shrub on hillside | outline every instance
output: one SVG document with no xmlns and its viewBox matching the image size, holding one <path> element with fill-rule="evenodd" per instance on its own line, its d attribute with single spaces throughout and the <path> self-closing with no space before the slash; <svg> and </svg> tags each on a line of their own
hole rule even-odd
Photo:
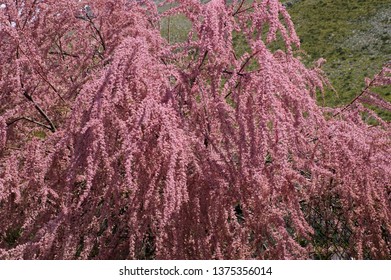
<svg viewBox="0 0 391 280">
<path fill-rule="evenodd" d="M 0 11 L 0 212 L 1 220 L 0 259 L 146 259 L 280 259 L 331 258 L 337 254 L 345 258 L 390 258 L 391 209 L 390 204 L 391 158 L 391 126 L 359 102 L 363 101 L 389 108 L 390 104 L 367 92 L 372 86 L 390 83 L 389 66 L 368 83 L 368 88 L 346 107 L 333 109 L 317 106 L 315 98 L 326 82 L 318 65 L 307 69 L 294 54 L 299 47 L 299 40 L 285 7 L 277 0 L 226 3 L 220 0 L 201 3 L 196 0 L 165 1 L 159 5 L 170 7 L 163 12 L 151 1 L 19 1 L 3 0 Z M 162 19 L 180 14 L 192 23 L 187 40 L 173 44 L 161 36 Z M 232 37 L 241 33 L 250 52 L 237 53 Z M 269 47 L 275 40 L 282 40 L 284 49 L 272 52 Z"/>
</svg>

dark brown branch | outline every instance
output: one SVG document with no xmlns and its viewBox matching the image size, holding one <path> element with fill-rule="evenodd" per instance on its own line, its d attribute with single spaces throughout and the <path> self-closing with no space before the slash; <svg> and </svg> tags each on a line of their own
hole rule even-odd
<svg viewBox="0 0 391 280">
<path fill-rule="evenodd" d="M 33 12 L 33 9 L 36 4 L 37 0 L 34 0 L 29 11 L 28 16 L 27 15 L 23 24 L 22 29 L 24 29 L 26 25 L 28 20 L 31 16 Z"/>
<path fill-rule="evenodd" d="M 11 126 L 13 124 L 21 120 L 24 120 L 35 124 L 47 129 L 51 130 L 53 133 L 52 127 L 51 127 L 47 125 L 37 121 L 28 117 L 18 117 L 6 123 L 7 126 Z"/>
<path fill-rule="evenodd" d="M 49 51 L 49 54 L 54 54 L 61 55 L 62 59 L 64 60 L 66 55 L 71 57 L 78 58 L 80 57 L 77 55 L 71 54 L 63 50 L 61 40 L 61 36 L 58 40 L 58 44 L 56 41 L 55 43 L 58 49 L 59 49 L 59 53 L 58 51 Z"/>
<path fill-rule="evenodd" d="M 88 20 L 91 24 L 94 29 L 98 35 L 100 39 L 102 47 L 105 52 L 106 48 L 105 42 L 101 33 L 101 32 L 96 26 L 92 20 L 92 19 L 87 13 L 86 16 Z"/>
<path fill-rule="evenodd" d="M 240 76 L 242 76 L 241 77 L 246 75 L 247 74 L 253 73 L 254 71 L 246 73 L 242 73 L 243 70 L 249 62 L 255 55 L 259 53 L 259 51 L 257 51 L 249 56 L 241 67 L 239 71 L 235 73 Z M 233 75 L 233 72 L 224 70 L 223 72 L 230 74 L 232 73 Z M 232 92 L 231 90 L 225 97 L 226 98 L 230 96 Z M 240 84 L 240 80 L 239 80 L 236 85 L 235 88 L 236 89 Z M 254 72 L 258 71 L 260 70 L 257 70 Z"/>
<path fill-rule="evenodd" d="M 247 65 L 250 60 L 251 59 L 257 54 L 260 52 L 258 51 L 252 54 L 247 58 L 245 62 L 242 66 L 238 72 L 239 73 L 243 72 L 242 71 Z"/>
<path fill-rule="evenodd" d="M 49 126 L 46 127 L 53 132 L 57 131 L 55 126 L 51 120 L 48 116 L 38 104 L 33 100 L 32 96 L 27 93 L 27 91 L 26 90 L 23 94 L 29 101 L 33 103 L 34 106 L 42 117 L 44 118 L 49 125 Z"/>
<path fill-rule="evenodd" d="M 246 12 L 247 11 L 253 8 L 254 7 L 250 6 L 249 7 L 237 12 L 236 15 L 240 13 Z"/>
<path fill-rule="evenodd" d="M 198 65 L 198 69 L 200 69 L 205 61 L 206 59 L 206 57 L 208 53 L 208 51 L 205 51 L 204 55 L 203 56 L 202 60 L 199 66 Z"/>
<path fill-rule="evenodd" d="M 233 16 L 234 16 L 239 13 L 239 12 L 243 5 L 245 1 L 246 0 L 242 0 L 240 4 L 239 5 L 239 6 L 236 10 L 232 15 Z"/>
<path fill-rule="evenodd" d="M 163 63 L 166 67 L 167 66 L 167 62 L 163 59 L 165 58 L 160 58 L 160 59 Z"/>
<path fill-rule="evenodd" d="M 76 58 L 80 58 L 79 57 L 78 55 L 70 54 L 66 52 L 62 51 L 64 52 L 61 52 L 49 51 L 49 54 L 56 55 L 68 56 Z"/>
<path fill-rule="evenodd" d="M 49 87 L 53 89 L 53 90 L 61 100 L 65 103 L 66 103 L 66 102 L 62 96 L 60 94 L 56 88 L 44 77 L 41 73 L 37 71 L 38 75 L 49 85 Z"/>
<path fill-rule="evenodd" d="M 38 64 L 39 68 L 41 68 L 42 74 L 40 71 L 36 71 L 39 76 L 48 84 L 59 97 L 65 104 L 66 102 L 62 96 L 60 94 L 56 88 L 44 77 L 42 73 L 45 73 L 45 71 L 46 70 L 42 69 L 42 66 Z M 20 50 L 24 55 L 30 59 L 28 55 L 21 49 Z M 19 57 L 18 53 L 17 54 Z M 18 48 L 19 50 L 19 47 Z"/>
<path fill-rule="evenodd" d="M 251 74 L 249 73 L 244 73 L 236 72 L 236 73 L 232 71 L 227 70 L 223 70 L 223 73 L 232 75 L 235 74 L 239 75 L 240 76 L 245 76 L 247 74 Z"/>
<path fill-rule="evenodd" d="M 238 59 L 234 51 L 232 51 L 232 53 L 236 61 Z"/>
<path fill-rule="evenodd" d="M 61 56 L 64 61 L 65 59 L 65 54 L 64 56 L 61 42 L 61 37 L 59 37 L 58 41 L 59 39 L 59 41 L 58 45 L 57 45 L 61 53 Z"/>
</svg>

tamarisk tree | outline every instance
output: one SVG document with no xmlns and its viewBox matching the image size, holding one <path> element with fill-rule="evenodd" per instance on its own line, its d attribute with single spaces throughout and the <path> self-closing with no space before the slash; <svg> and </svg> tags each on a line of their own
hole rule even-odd
<svg viewBox="0 0 391 280">
<path fill-rule="evenodd" d="M 197 0 L 164 1 L 158 5 L 150 1 L 2 0 L 0 9 L 0 259 L 287 259 L 330 258 L 336 255 L 342 258 L 390 259 L 391 247 L 391 134 L 390 125 L 365 106 L 364 102 L 388 110 L 391 106 L 372 91 L 372 87 L 390 84 L 390 64 L 384 68 L 351 103 L 339 109 L 317 106 L 316 97 L 327 82 L 320 68 L 321 60 L 307 68 L 296 55 L 300 43 L 285 7 L 278 0 L 234 1 L 213 0 L 205 4 Z M 170 20 L 179 17 L 188 22 L 190 27 L 185 40 L 170 42 Z M 238 37 L 245 48 L 237 48 Z"/>
</svg>

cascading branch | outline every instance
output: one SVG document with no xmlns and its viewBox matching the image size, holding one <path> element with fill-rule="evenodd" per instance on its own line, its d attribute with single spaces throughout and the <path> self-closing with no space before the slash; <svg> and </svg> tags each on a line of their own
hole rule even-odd
<svg viewBox="0 0 391 280">
<path fill-rule="evenodd" d="M 197 0 L 164 1 L 157 6 L 149 1 L 3 1 L 0 6 L 0 229 L 0 259 L 295 259 L 340 257 L 347 258 L 389 259 L 391 255 L 390 235 L 391 231 L 391 134 L 390 125 L 360 103 L 365 102 L 388 110 L 391 105 L 369 90 L 373 86 L 390 85 L 389 64 L 373 79 L 359 96 L 344 108 L 325 108 L 316 104 L 315 95 L 326 82 L 319 67 L 306 68 L 294 54 L 300 43 L 285 7 L 277 0 L 230 2 L 219 0 L 202 3 Z M 191 23 L 187 41 L 173 43 L 161 35 L 171 22 L 166 19 L 180 15 Z M 236 43 L 239 35 L 247 51 L 239 51 Z M 284 50 L 274 51 L 276 43 Z"/>
</svg>

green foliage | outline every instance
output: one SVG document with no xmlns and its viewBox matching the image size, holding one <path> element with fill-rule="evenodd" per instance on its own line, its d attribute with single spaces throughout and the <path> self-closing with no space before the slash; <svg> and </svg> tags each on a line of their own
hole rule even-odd
<svg viewBox="0 0 391 280">
<path fill-rule="evenodd" d="M 33 136 L 38 138 L 40 139 L 44 139 L 46 138 L 46 134 L 45 131 L 41 130 L 38 130 L 33 132 Z"/>
<path fill-rule="evenodd" d="M 164 38 L 168 39 L 169 36 L 169 41 L 171 44 L 174 43 L 182 42 L 186 40 L 187 40 L 188 33 L 191 29 L 191 22 L 183 15 L 175 15 L 163 19 L 162 21 L 161 28 L 161 33 Z"/>
<path fill-rule="evenodd" d="M 14 227 L 16 228 L 11 228 L 7 230 L 4 237 L 3 236 L 5 243 L 6 241 L 7 245 L 11 247 L 15 245 L 17 241 L 20 237 L 22 233 L 22 228 L 20 227 Z"/>
</svg>

